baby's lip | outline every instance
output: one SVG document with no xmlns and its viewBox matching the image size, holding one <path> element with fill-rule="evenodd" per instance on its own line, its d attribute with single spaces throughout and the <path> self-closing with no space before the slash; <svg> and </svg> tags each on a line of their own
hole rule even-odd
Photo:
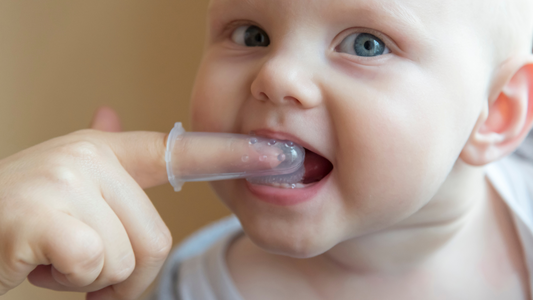
<svg viewBox="0 0 533 300">
<path fill-rule="evenodd" d="M 252 130 L 251 133 L 252 134 L 263 137 L 275 139 L 292 141 L 307 149 L 308 150 L 313 152 L 331 161 L 331 160 L 318 150 L 312 146 L 308 143 L 293 135 L 289 133 L 267 129 L 263 128 L 263 129 Z"/>
</svg>

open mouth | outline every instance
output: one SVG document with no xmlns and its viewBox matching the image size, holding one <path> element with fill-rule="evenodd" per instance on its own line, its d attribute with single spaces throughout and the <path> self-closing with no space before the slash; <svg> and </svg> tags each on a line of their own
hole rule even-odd
<svg viewBox="0 0 533 300">
<path fill-rule="evenodd" d="M 325 158 L 305 148 L 305 158 L 304 163 L 301 168 L 292 174 L 267 176 L 247 178 L 248 181 L 253 184 L 266 185 L 281 188 L 293 189 L 306 187 L 320 181 L 328 175 L 332 171 L 333 167 L 332 163 Z"/>
</svg>

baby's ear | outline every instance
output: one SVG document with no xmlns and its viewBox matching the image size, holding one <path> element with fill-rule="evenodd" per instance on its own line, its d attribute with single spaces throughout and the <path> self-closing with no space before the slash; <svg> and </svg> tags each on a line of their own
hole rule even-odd
<svg viewBox="0 0 533 300">
<path fill-rule="evenodd" d="M 481 166 L 497 160 L 511 153 L 518 147 L 529 132 L 533 123 L 533 62 L 528 62 L 518 69 L 515 73 L 511 75 L 509 80 L 503 84 L 494 100 L 487 103 L 480 116 L 467 142 L 459 157 L 465 162 L 471 165 Z"/>
</svg>

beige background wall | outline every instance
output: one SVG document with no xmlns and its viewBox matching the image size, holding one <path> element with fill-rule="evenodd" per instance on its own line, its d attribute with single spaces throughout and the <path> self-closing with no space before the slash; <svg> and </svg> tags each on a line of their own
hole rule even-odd
<svg viewBox="0 0 533 300">
<path fill-rule="evenodd" d="M 121 116 L 125 130 L 169 131 L 175 121 L 183 121 L 188 129 L 188 102 L 195 72 L 201 56 L 205 25 L 206 0 L 141 1 L 135 0 L 122 1 L 96 0 L 87 1 L 69 0 L 28 1 L 24 0 L 1 0 L 0 5 L 0 159 L 39 142 L 88 126 L 93 111 L 100 105 L 106 104 L 116 109 Z M 182 192 L 175 194 L 168 185 L 152 189 L 147 192 L 173 233 L 175 244 L 202 225 L 229 213 L 217 200 L 205 184 L 187 184 Z M 32 286 L 26 282 L 0 299 L 85 299 L 81 294 L 47 292 Z"/>
</svg>

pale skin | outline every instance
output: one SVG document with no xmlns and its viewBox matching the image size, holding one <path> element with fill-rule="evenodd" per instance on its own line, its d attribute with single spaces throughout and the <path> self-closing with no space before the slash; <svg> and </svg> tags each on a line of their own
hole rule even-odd
<svg viewBox="0 0 533 300">
<path fill-rule="evenodd" d="M 474 1 L 380 1 L 395 6 L 379 5 L 374 1 L 214 0 L 209 11 L 210 30 L 193 97 L 192 114 L 194 131 L 245 133 L 261 129 L 284 132 L 297 136 L 335 166 L 326 183 L 312 201 L 289 207 L 255 201 L 242 180 L 212 184 L 222 200 L 238 216 L 247 235 L 233 242 L 226 256 L 230 272 L 244 299 L 530 299 L 523 256 L 510 213 L 487 181 L 481 167 L 514 151 L 532 126 L 531 99 L 533 71 L 530 42 L 518 42 L 509 49 L 496 52 L 485 24 L 472 16 L 478 12 Z M 54 139 L 0 161 L 0 295 L 19 284 L 29 275 L 31 282 L 44 288 L 88 292 L 88 299 L 136 299 L 154 279 L 172 245 L 170 233 L 142 189 L 167 182 L 163 158 L 165 139 L 164 133 L 107 133 L 101 131 L 119 131 L 118 117 L 111 111 L 103 109 L 96 114 L 93 128 Z M 338 47 L 351 35 L 365 31 L 381 38 L 389 51 L 377 57 L 361 58 Z M 256 25 L 267 32 L 272 43 L 267 47 L 245 47 L 234 33 L 238 27 Z"/>
<path fill-rule="evenodd" d="M 510 154 L 521 142 L 531 127 L 532 120 L 530 91 L 533 78 L 530 26 L 526 31 L 527 42 L 518 42 L 510 49 L 494 49 L 486 24 L 480 22 L 478 2 L 446 1 L 309 1 L 213 0 L 209 12 L 209 34 L 193 97 L 193 126 L 195 130 L 241 132 L 260 130 L 296 135 L 335 166 L 325 185 L 312 201 L 289 207 L 280 207 L 256 200 L 243 181 L 212 184 L 220 197 L 241 221 L 246 235 L 234 242 L 226 255 L 230 271 L 244 299 L 442 299 L 529 299 L 528 276 L 512 219 L 501 199 L 486 180 L 482 166 Z M 343 43 L 352 33 L 370 33 L 380 38 L 390 50 L 384 55 L 367 58 L 343 52 Z M 240 26 L 256 26 L 264 30 L 270 40 L 268 47 L 247 47 L 237 33 Z"/>
</svg>

